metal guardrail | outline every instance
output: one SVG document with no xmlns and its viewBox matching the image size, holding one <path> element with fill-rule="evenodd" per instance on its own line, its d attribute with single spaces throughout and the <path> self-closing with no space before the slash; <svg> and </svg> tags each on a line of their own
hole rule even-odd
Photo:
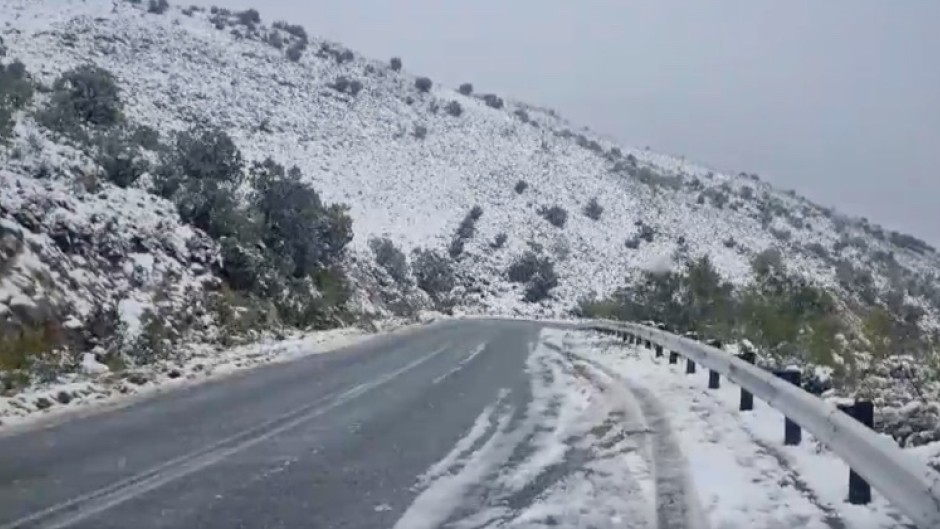
<svg viewBox="0 0 940 529">
<path fill-rule="evenodd" d="M 590 323 L 591 329 L 611 333 L 625 333 L 661 346 L 726 377 L 731 381 L 765 402 L 811 433 L 840 457 L 858 474 L 922 529 L 940 529 L 940 475 L 903 452 L 892 440 L 873 431 L 842 411 L 792 384 L 762 369 L 717 348 L 664 331 L 633 323 L 607 322 Z"/>
</svg>

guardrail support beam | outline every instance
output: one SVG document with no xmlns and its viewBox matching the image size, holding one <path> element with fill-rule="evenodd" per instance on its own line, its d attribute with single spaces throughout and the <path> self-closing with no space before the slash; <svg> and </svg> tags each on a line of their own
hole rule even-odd
<svg viewBox="0 0 940 529">
<path fill-rule="evenodd" d="M 862 505 L 870 503 L 871 499 L 871 492 L 870 485 L 859 475 L 855 471 L 850 469 L 849 482 L 849 495 L 848 499 L 851 504 Z M 842 410 L 869 428 L 873 428 L 873 403 L 870 401 L 857 401 L 852 405 L 843 405 L 837 406 Z"/>
<path fill-rule="evenodd" d="M 749 392 L 742 388 L 741 390 L 739 410 L 742 411 L 746 411 L 753 410 L 754 405 L 753 400 L 753 395 Z M 741 359 L 749 363 L 754 364 L 756 360 L 755 352 L 749 351 L 741 354 Z"/>
<path fill-rule="evenodd" d="M 696 371 L 696 366 L 695 362 L 690 359 L 687 359 L 686 370 L 686 374 L 694 374 Z"/>
<path fill-rule="evenodd" d="M 800 445 L 801 440 L 801 430 L 800 426 L 785 416 L 785 437 L 784 444 L 790 446 Z M 801 385 L 801 371 L 792 369 L 785 369 L 774 372 L 776 376 L 798 387 Z"/>
<path fill-rule="evenodd" d="M 655 358 L 659 358 L 663 356 L 663 346 L 659 344 L 655 344 Z"/>
</svg>

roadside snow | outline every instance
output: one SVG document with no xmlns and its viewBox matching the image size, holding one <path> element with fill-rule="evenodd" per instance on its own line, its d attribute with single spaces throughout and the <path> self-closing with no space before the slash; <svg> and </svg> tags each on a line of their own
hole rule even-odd
<svg viewBox="0 0 940 529">
<path fill-rule="evenodd" d="M 848 466 L 804 431 L 802 444 L 794 447 L 783 445 L 784 418 L 779 412 L 756 400 L 753 413 L 738 412 L 740 389 L 724 380 L 719 390 L 707 390 L 707 370 L 699 369 L 695 375 L 685 375 L 685 364 L 668 365 L 665 357 L 656 360 L 651 350 L 626 346 L 621 342 L 589 333 L 571 332 L 566 335 L 565 346 L 577 355 L 619 377 L 624 384 L 648 388 L 663 404 L 690 468 L 695 489 L 711 528 L 791 528 L 881 529 L 911 527 L 910 522 L 873 490 L 873 502 L 865 507 L 847 503 Z"/>
<path fill-rule="evenodd" d="M 361 329 L 349 327 L 331 330 L 297 334 L 283 339 L 265 338 L 255 343 L 224 349 L 206 345 L 190 346 L 181 360 L 152 366 L 148 369 L 119 374 L 110 372 L 108 367 L 96 361 L 93 353 L 86 353 L 81 360 L 82 373 L 61 376 L 56 382 L 28 389 L 10 397 L 0 396 L 0 433 L 13 428 L 30 426 L 38 422 L 55 419 L 68 414 L 91 412 L 107 407 L 126 405 L 137 399 L 183 386 L 199 383 L 263 364 L 289 361 L 304 356 L 324 353 L 365 340 L 369 335 Z"/>
</svg>

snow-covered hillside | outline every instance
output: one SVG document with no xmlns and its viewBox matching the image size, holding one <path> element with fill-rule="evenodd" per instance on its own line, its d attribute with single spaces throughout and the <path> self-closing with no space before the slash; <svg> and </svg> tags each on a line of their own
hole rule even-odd
<svg viewBox="0 0 940 529">
<path fill-rule="evenodd" d="M 770 247 L 780 249 L 787 267 L 852 303 L 864 289 L 895 293 L 905 305 L 922 308 L 921 328 L 928 333 L 940 330 L 937 252 L 917 239 L 885 230 L 863 219 L 850 219 L 745 173 L 727 174 L 674 157 L 620 145 L 567 121 L 554 112 L 496 95 L 437 85 L 387 60 L 364 58 L 336 43 L 322 41 L 296 26 L 260 19 L 255 12 L 235 13 L 117 0 L 0 0 L 0 62 L 22 61 L 37 87 L 34 107 L 18 110 L 8 142 L 0 144 L 0 313 L 6 322 L 54 317 L 80 328 L 112 306 L 126 331 L 150 324 L 155 313 L 183 318 L 186 326 L 212 331 L 204 294 L 218 286 L 219 243 L 183 223 L 172 202 L 147 193 L 148 175 L 127 190 L 99 180 L 100 168 L 90 152 L 64 142 L 38 123 L 34 108 L 49 100 L 50 88 L 63 72 L 88 63 L 109 70 L 120 88 L 127 122 L 154 128 L 164 138 L 201 124 L 220 128 L 233 138 L 247 161 L 271 158 L 287 167 L 296 165 L 326 202 L 349 204 L 354 234 L 347 264 L 360 311 L 383 311 L 370 239 L 386 236 L 406 252 L 427 247 L 447 255 L 461 222 L 476 205 L 483 213 L 453 253 L 458 280 L 454 298 L 462 312 L 539 316 L 566 316 L 586 297 L 607 295 L 645 270 L 674 267 L 706 254 L 725 278 L 741 286 L 753 280 L 752 258 Z M 524 252 L 533 250 L 553 260 L 559 281 L 549 297 L 534 303 L 524 300 L 523 285 L 509 281 L 506 269 Z M 545 210 L 557 206 L 553 224 Z M 595 198 L 600 208 L 585 212 Z"/>
<path fill-rule="evenodd" d="M 783 246 L 789 266 L 828 286 L 838 287 L 832 257 L 823 259 L 806 249 L 817 242 L 828 254 L 863 263 L 875 250 L 893 251 L 899 263 L 916 274 L 929 273 L 937 262 L 933 251 L 923 255 L 870 238 L 858 224 L 837 229 L 838 216 L 803 199 L 782 193 L 748 175 L 728 176 L 675 158 L 617 146 L 546 111 L 513 102 L 494 109 L 478 97 L 436 85 L 426 94 L 415 88 L 414 76 L 389 69 L 386 62 L 358 57 L 342 60 L 343 47 L 313 38 L 297 63 L 268 42 L 270 33 L 289 35 L 264 25 L 240 24 L 237 16 L 219 18 L 207 12 L 171 8 L 163 14 L 148 13 L 146 6 L 125 2 L 3 0 L 3 37 L 10 57 L 16 57 L 46 85 L 67 69 L 90 61 L 113 72 L 127 97 L 129 119 L 165 132 L 187 129 L 194 121 L 219 125 L 235 138 L 246 157 L 258 160 L 271 156 L 285 165 L 298 165 L 327 200 L 349 204 L 354 222 L 354 248 L 366 251 L 369 238 L 385 234 L 405 248 L 446 246 L 462 217 L 476 204 L 484 209 L 462 264 L 470 275 L 490 280 L 476 300 L 485 309 L 531 313 L 545 310 L 522 302 L 518 290 L 500 279 L 508 263 L 533 241 L 555 254 L 560 281 L 547 310 L 559 314 L 573 307 L 579 296 L 608 293 L 636 271 L 681 251 L 691 257 L 708 253 L 722 273 L 737 283 L 749 281 L 751 256 L 770 246 Z M 13 149 L 26 147 L 29 125 L 20 125 L 24 132 L 5 153 L 7 167 L 29 174 L 43 156 L 12 159 Z M 568 210 L 568 222 L 560 229 L 537 214 L 540 207 L 556 205 Z M 653 228 L 653 240 L 629 250 L 624 243 L 640 230 L 638 222 Z M 595 196 L 605 210 L 596 222 L 582 214 L 582 208 Z M 340 92 L 333 83 L 342 78 L 363 84 L 360 93 Z M 771 202 L 781 211 L 761 225 L 760 211 Z M 629 167 L 628 155 L 654 170 L 645 176 Z M 835 252 L 837 241 L 859 235 L 864 241 Z M 495 251 L 489 245 L 501 231 L 509 236 L 505 248 Z M 456 101 L 463 112 L 454 117 L 446 105 Z M 520 179 L 530 184 L 522 194 L 512 188 Z M 415 127 L 426 127 L 426 138 L 415 137 Z"/>
</svg>

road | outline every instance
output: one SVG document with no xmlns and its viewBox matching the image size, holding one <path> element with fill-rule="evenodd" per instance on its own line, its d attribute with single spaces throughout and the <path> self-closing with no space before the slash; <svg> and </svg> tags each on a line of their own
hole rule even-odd
<svg viewBox="0 0 940 529">
<path fill-rule="evenodd" d="M 592 397 L 601 393 L 583 367 L 571 361 L 558 343 L 543 343 L 543 327 L 536 323 L 500 321 L 441 322 L 405 333 L 384 336 L 333 353 L 307 356 L 293 362 L 266 366 L 220 380 L 160 395 L 127 407 L 61 423 L 36 431 L 0 438 L 0 528 L 64 527 L 85 528 L 371 528 L 476 527 L 533 524 L 606 527 L 622 526 L 636 517 L 631 527 L 656 526 L 644 518 L 652 501 L 639 501 L 652 470 L 642 457 L 611 457 L 635 452 L 645 442 L 641 426 L 631 435 L 628 415 L 614 404 Z M 583 495 L 577 510 L 567 504 Z"/>
</svg>

